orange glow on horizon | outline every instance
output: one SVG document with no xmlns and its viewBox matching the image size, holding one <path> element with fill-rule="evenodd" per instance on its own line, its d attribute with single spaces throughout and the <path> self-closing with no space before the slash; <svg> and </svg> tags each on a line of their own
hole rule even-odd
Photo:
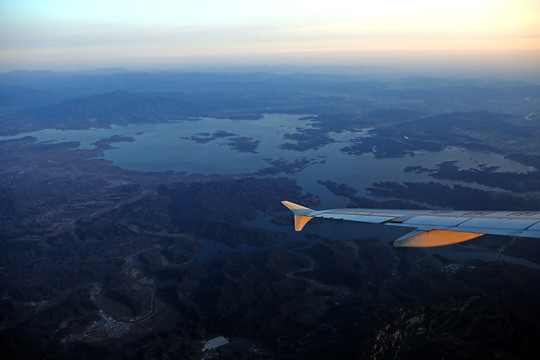
<svg viewBox="0 0 540 360">
<path fill-rule="evenodd" d="M 266 58 L 281 64 L 305 59 L 305 65 L 326 61 L 328 65 L 343 65 L 342 54 L 347 53 L 347 62 L 355 61 L 359 64 L 375 63 L 388 58 L 387 53 L 399 54 L 400 59 L 395 63 L 421 61 L 421 54 L 465 60 L 467 52 L 473 58 L 489 59 L 492 54 L 512 54 L 512 58 L 523 58 L 514 64 L 519 67 L 523 63 L 534 64 L 540 52 L 540 2 L 535 0 L 455 0 L 451 2 L 382 0 L 370 3 L 335 0 L 331 3 L 280 0 L 251 2 L 246 0 L 235 0 L 225 3 L 215 0 L 202 0 L 196 3 L 156 0 L 152 5 L 134 0 L 81 0 L 75 7 L 72 2 L 57 0 L 49 2 L 23 1 L 0 4 L 0 71 L 22 67 L 41 68 L 56 63 L 59 68 L 68 64 L 85 67 L 138 64 L 145 62 L 149 65 L 171 61 L 180 64 L 205 62 L 218 64 L 222 59 L 244 63 L 250 59 L 262 64 Z"/>
</svg>

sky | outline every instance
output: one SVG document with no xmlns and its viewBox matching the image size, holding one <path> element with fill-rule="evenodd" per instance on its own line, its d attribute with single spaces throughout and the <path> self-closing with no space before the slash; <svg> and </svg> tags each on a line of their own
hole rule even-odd
<svg viewBox="0 0 540 360">
<path fill-rule="evenodd" d="M 27 69 L 77 70 L 108 67 L 151 68 L 197 65 L 225 66 L 230 65 L 272 65 L 389 66 L 406 68 L 459 70 L 467 69 L 540 73 L 540 0 L 457 0 L 447 1 L 425 0 L 330 1 L 304 0 L 143 0 L 0 0 L 0 71 Z"/>
</svg>

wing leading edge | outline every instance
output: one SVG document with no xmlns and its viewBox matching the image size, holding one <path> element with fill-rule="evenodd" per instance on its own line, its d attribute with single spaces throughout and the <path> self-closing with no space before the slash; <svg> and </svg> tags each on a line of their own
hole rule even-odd
<svg viewBox="0 0 540 360">
<path fill-rule="evenodd" d="M 301 231 L 306 224 L 314 217 L 326 218 L 415 228 L 417 229 L 394 241 L 394 247 L 433 247 L 454 244 L 476 238 L 485 234 L 540 238 L 540 212 L 483 211 L 414 210 L 360 209 L 349 208 L 345 209 L 334 209 L 317 211 L 288 201 L 281 202 L 294 213 L 295 231 Z"/>
</svg>

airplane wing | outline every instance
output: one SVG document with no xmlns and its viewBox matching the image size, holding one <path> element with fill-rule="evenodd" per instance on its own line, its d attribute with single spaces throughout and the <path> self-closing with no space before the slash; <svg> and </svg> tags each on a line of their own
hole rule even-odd
<svg viewBox="0 0 540 360">
<path fill-rule="evenodd" d="M 540 238 L 540 212 L 485 211 L 420 210 L 361 209 L 357 208 L 335 209 L 316 211 L 288 201 L 281 202 L 294 213 L 295 231 L 301 231 L 308 221 L 315 217 L 345 220 L 415 228 L 415 230 L 394 241 L 394 247 L 433 247 L 453 244 L 469 240 L 486 234 Z"/>
</svg>

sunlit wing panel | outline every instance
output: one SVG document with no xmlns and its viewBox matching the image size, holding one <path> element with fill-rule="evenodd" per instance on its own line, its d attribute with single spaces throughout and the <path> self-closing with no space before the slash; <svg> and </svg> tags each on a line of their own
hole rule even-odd
<svg viewBox="0 0 540 360">
<path fill-rule="evenodd" d="M 520 232 L 520 231 L 513 229 L 490 228 L 488 227 L 454 227 L 456 228 L 451 228 L 447 229 L 450 231 L 461 232 L 476 232 L 486 234 L 498 235 L 509 236 L 517 236 L 516 234 Z"/>
<path fill-rule="evenodd" d="M 486 234 L 527 237 L 540 238 L 540 212 L 482 211 L 417 210 L 360 209 L 336 209 L 316 211 L 287 201 L 282 201 L 295 215 L 295 229 L 299 231 L 314 217 L 371 223 L 378 223 L 386 225 L 407 227 L 418 229 L 394 241 L 394 246 L 401 247 L 429 247 L 447 245 L 469 240 Z"/>
<path fill-rule="evenodd" d="M 465 227 L 485 227 L 490 228 L 509 229 L 522 230 L 534 225 L 539 221 L 535 219 L 518 219 L 505 217 L 503 218 L 495 218 L 491 217 L 489 218 L 472 218 L 466 221 L 459 225 Z"/>
<path fill-rule="evenodd" d="M 540 221 L 535 224 L 529 227 L 527 230 L 532 231 L 539 231 L 540 233 Z"/>
<path fill-rule="evenodd" d="M 466 217 L 440 216 L 428 216 L 418 215 L 420 216 L 415 216 L 403 222 L 404 225 L 408 225 L 412 227 L 418 227 L 427 225 L 445 227 L 453 226 L 457 226 L 462 223 L 470 219 Z"/>
<path fill-rule="evenodd" d="M 386 221 L 389 221 L 395 218 L 397 216 L 391 216 L 383 214 L 377 215 L 373 214 L 357 214 L 345 212 L 341 213 L 337 212 L 328 212 L 323 211 L 319 212 L 315 212 L 309 216 L 316 217 L 353 221 L 372 223 L 382 223 Z"/>
<path fill-rule="evenodd" d="M 526 230 L 524 231 L 518 232 L 515 236 L 523 237 L 540 238 L 540 231 L 536 231 Z"/>
<path fill-rule="evenodd" d="M 539 222 L 535 224 L 527 229 L 519 233 L 521 234 L 516 236 L 532 237 L 539 238 L 540 238 L 540 220 Z"/>
</svg>

